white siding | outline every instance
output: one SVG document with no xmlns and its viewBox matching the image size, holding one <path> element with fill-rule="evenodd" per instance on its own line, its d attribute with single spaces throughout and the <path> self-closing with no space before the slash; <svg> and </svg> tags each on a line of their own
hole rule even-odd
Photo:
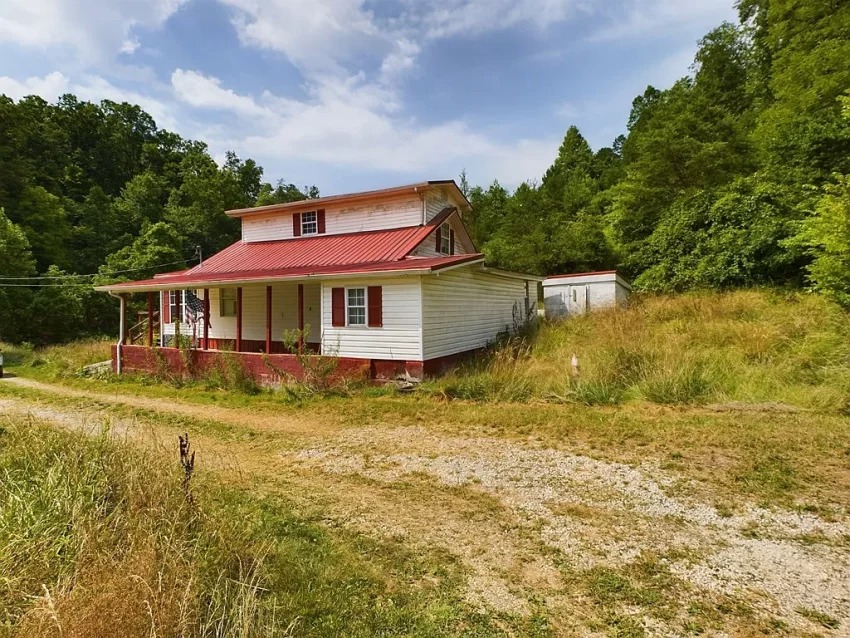
<svg viewBox="0 0 850 638">
<path fill-rule="evenodd" d="M 588 312 L 625 305 L 628 297 L 628 289 L 612 277 L 607 280 L 592 281 L 577 284 L 569 283 L 552 283 L 544 285 L 544 303 L 547 317 L 552 318 L 564 317 L 570 315 L 569 302 L 574 287 L 582 294 L 586 295 Z"/>
<path fill-rule="evenodd" d="M 322 324 L 323 328 L 322 343 L 323 353 L 345 357 L 368 358 L 392 360 L 422 360 L 421 335 L 421 295 L 420 278 L 412 277 L 372 278 L 361 280 L 322 281 Z M 362 287 L 382 286 L 382 304 L 383 326 L 379 328 L 361 327 L 332 327 L 332 287 Z"/>
<path fill-rule="evenodd" d="M 447 207 L 457 207 L 460 211 L 462 202 L 457 200 L 451 195 L 449 195 L 447 189 L 440 188 L 428 192 L 426 196 L 426 221 L 430 221 Z"/>
<path fill-rule="evenodd" d="M 469 254 L 473 252 L 472 246 L 467 244 L 463 238 L 466 237 L 466 233 L 461 230 L 461 224 L 454 215 L 450 221 L 451 226 L 455 231 L 455 254 Z M 434 230 L 428 237 L 412 254 L 416 256 L 425 257 L 438 257 L 443 255 L 436 250 L 436 236 L 437 230 Z"/>
<path fill-rule="evenodd" d="M 513 327 L 515 306 L 522 315 L 526 301 L 526 284 L 524 280 L 504 277 L 482 271 L 477 265 L 452 270 L 441 274 L 424 277 L 422 285 L 423 307 L 423 348 L 425 360 L 449 355 L 485 346 L 493 341 L 498 334 Z M 531 297 L 529 303 L 534 303 L 535 282 L 530 282 Z"/>
<path fill-rule="evenodd" d="M 297 284 L 293 283 L 272 285 L 272 340 L 281 341 L 284 330 L 297 329 Z M 265 340 L 266 318 L 266 285 L 243 287 L 243 312 L 242 335 L 245 340 Z M 216 339 L 236 339 L 236 316 L 220 317 L 220 290 L 210 288 L 210 324 L 209 337 Z M 309 325 L 310 329 L 308 341 L 318 341 L 320 333 L 320 285 L 316 283 L 304 284 L 304 315 L 305 327 Z M 174 335 L 174 323 L 164 325 L 164 335 Z M 187 328 L 184 324 L 180 330 L 186 334 Z M 198 337 L 202 337 L 202 330 L 199 326 Z M 203 291 L 199 290 L 197 295 L 203 298 Z"/>
<path fill-rule="evenodd" d="M 419 196 L 415 195 L 357 205 L 324 205 L 326 220 L 326 234 L 339 234 L 414 226 L 422 224 L 422 201 Z M 292 212 L 283 212 L 244 217 L 242 224 L 242 237 L 244 242 L 253 242 L 289 239 L 293 237 Z"/>
</svg>

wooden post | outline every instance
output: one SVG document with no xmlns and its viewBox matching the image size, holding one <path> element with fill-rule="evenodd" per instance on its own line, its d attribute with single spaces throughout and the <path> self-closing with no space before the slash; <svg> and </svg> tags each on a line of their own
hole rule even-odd
<svg viewBox="0 0 850 638">
<path fill-rule="evenodd" d="M 242 287 L 237 287 L 236 292 L 236 346 L 235 348 L 236 352 L 241 352 L 242 346 L 242 314 L 243 310 L 242 299 L 242 294 L 243 290 Z"/>
<path fill-rule="evenodd" d="M 266 354 L 271 354 L 272 332 L 272 286 L 267 284 L 266 289 L 266 336 L 265 334 L 266 342 L 265 348 L 266 350 Z"/>
<path fill-rule="evenodd" d="M 298 347 L 299 353 L 303 352 L 304 342 L 304 338 L 303 334 L 304 328 L 304 288 L 303 284 L 298 284 L 298 297 L 297 301 L 298 305 Z"/>
<path fill-rule="evenodd" d="M 123 354 L 122 350 L 125 343 L 126 309 L 126 294 L 119 294 L 120 308 L 119 340 L 116 349 L 116 373 L 120 375 L 123 369 Z"/>
<path fill-rule="evenodd" d="M 205 350 L 209 350 L 209 330 L 210 308 L 210 303 L 209 296 L 210 292 L 209 288 L 204 288 L 203 315 L 203 320 L 204 324 L 203 329 L 203 346 Z"/>
<path fill-rule="evenodd" d="M 147 292 L 147 320 L 148 318 L 147 327 L 147 345 L 149 348 L 153 348 L 153 340 L 154 328 L 153 324 L 154 294 L 153 292 Z"/>
</svg>

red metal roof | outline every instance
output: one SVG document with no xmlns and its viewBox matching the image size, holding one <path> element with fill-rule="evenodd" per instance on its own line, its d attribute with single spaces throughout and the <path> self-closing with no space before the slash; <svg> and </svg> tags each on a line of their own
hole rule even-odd
<svg viewBox="0 0 850 638">
<path fill-rule="evenodd" d="M 174 286 L 189 287 L 212 283 L 259 281 L 316 276 L 344 275 L 396 271 L 431 271 L 462 263 L 484 259 L 480 253 L 429 258 L 411 257 L 411 253 L 428 238 L 435 228 L 457 211 L 452 206 L 440 212 L 426 225 L 355 233 L 304 237 L 265 242 L 237 242 L 189 270 L 160 274 L 151 279 L 99 287 L 98 290 L 140 290 L 163 289 Z"/>
<path fill-rule="evenodd" d="M 206 260 L 202 264 L 191 269 L 187 274 L 198 274 L 249 271 L 278 270 L 307 267 L 341 266 L 357 264 L 396 261 L 405 257 L 419 242 L 424 234 L 426 238 L 433 230 L 431 226 L 394 229 L 347 234 L 325 235 L 266 242 L 237 242 Z"/>
<path fill-rule="evenodd" d="M 139 281 L 102 286 L 95 289 L 105 291 L 137 291 L 203 287 L 210 284 L 240 283 L 254 281 L 261 282 L 286 279 L 303 279 L 309 277 L 346 275 L 350 276 L 392 272 L 434 272 L 456 265 L 483 260 L 483 255 L 479 253 L 428 258 L 411 257 L 396 261 L 361 264 L 313 266 L 277 269 L 209 272 L 191 271 L 179 274 Z"/>
</svg>

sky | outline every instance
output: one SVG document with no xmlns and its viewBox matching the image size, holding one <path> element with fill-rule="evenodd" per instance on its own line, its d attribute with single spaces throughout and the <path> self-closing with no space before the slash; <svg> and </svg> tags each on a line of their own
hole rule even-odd
<svg viewBox="0 0 850 638">
<path fill-rule="evenodd" d="M 318 186 L 323 195 L 391 186 L 418 181 L 455 178 L 465 169 L 471 184 L 487 185 L 496 179 L 511 189 L 525 180 L 539 180 L 554 158 L 568 126 L 576 124 L 594 148 L 610 145 L 624 130 L 632 100 L 650 84 L 663 89 L 688 73 L 700 38 L 724 20 L 735 21 L 734 0 L 4 0 L 0 18 L 0 92 L 17 99 L 34 93 L 51 102 L 66 92 L 91 101 L 106 99 L 140 104 L 164 128 L 207 142 L 214 157 L 220 161 L 228 149 L 265 167 L 265 180 Z"/>
</svg>

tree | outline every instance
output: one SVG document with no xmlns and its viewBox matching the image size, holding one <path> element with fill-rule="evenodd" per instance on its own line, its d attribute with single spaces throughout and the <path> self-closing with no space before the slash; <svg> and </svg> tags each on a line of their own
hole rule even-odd
<svg viewBox="0 0 850 638">
<path fill-rule="evenodd" d="M 179 270 L 185 260 L 183 248 L 184 240 L 172 225 L 163 222 L 148 226 L 142 234 L 129 246 L 123 248 L 108 256 L 104 265 L 100 268 L 96 283 L 100 285 L 136 279 L 150 278 L 155 274 L 166 271 Z"/>
<path fill-rule="evenodd" d="M 32 255 L 27 237 L 21 228 L 9 220 L 2 208 L 0 208 L 0 278 L 4 279 L 0 283 L 0 341 L 18 341 L 25 337 L 24 328 L 27 324 L 27 311 L 31 298 L 31 290 L 19 286 L 29 281 L 19 278 L 32 277 L 35 273 L 35 260 Z"/>
<path fill-rule="evenodd" d="M 834 183 L 825 185 L 823 194 L 819 200 L 814 215 L 803 221 L 801 233 L 795 238 L 794 244 L 803 247 L 813 259 L 807 269 L 808 277 L 811 288 L 832 298 L 845 306 L 850 306 L 850 175 L 836 175 Z M 850 119 L 850 91 L 848 95 L 842 98 L 844 118 Z"/>
<path fill-rule="evenodd" d="M 63 267 L 69 264 L 69 241 L 71 237 L 71 228 L 61 199 L 40 186 L 27 186 L 11 218 L 20 224 L 30 243 L 39 271 L 44 271 L 48 266 L 53 264 Z"/>
</svg>

